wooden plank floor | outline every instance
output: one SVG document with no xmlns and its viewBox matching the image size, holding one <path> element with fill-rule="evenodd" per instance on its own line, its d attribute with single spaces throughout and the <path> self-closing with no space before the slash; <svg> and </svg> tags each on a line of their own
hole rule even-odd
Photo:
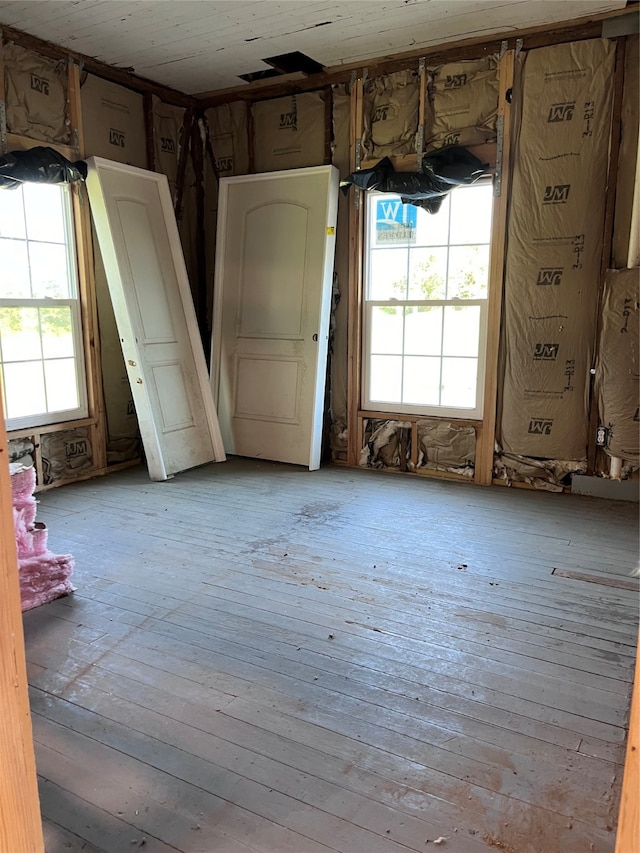
<svg viewBox="0 0 640 853">
<path fill-rule="evenodd" d="M 77 593 L 25 614 L 27 654 L 47 853 L 120 853 L 131 850 L 207 853 L 392 853 L 441 849 L 455 853 L 609 853 L 613 851 L 637 632 L 638 592 L 625 588 L 638 559 L 636 505 L 333 468 L 311 473 L 294 467 L 234 459 L 179 475 L 168 483 L 151 483 L 141 468 L 42 494 L 38 517 L 49 525 L 51 549 L 75 554 Z M 551 573 L 553 569 L 602 577 L 602 584 Z"/>
</svg>

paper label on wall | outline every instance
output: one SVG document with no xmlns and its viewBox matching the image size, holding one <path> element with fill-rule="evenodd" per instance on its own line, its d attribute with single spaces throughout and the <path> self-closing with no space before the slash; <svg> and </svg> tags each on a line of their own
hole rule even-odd
<svg viewBox="0 0 640 853">
<path fill-rule="evenodd" d="M 505 452 L 530 457 L 576 461 L 586 456 L 588 433 L 588 402 L 599 284 L 605 207 L 615 45 L 600 39 L 538 49 L 525 56 L 521 90 L 522 116 L 517 142 L 509 218 L 504 310 L 504 376 L 500 441 Z"/>
</svg>

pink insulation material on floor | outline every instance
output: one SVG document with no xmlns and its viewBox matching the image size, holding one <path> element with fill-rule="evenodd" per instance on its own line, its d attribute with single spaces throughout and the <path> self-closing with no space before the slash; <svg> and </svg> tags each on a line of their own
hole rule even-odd
<svg viewBox="0 0 640 853">
<path fill-rule="evenodd" d="M 19 575 L 22 610 L 29 610 L 75 590 L 69 579 L 74 569 L 74 561 L 71 555 L 57 556 L 47 549 L 47 530 L 44 524 L 35 521 L 36 513 L 36 501 L 33 495 L 36 483 L 34 467 L 27 467 L 11 473 L 13 512 L 19 568 Z"/>
</svg>

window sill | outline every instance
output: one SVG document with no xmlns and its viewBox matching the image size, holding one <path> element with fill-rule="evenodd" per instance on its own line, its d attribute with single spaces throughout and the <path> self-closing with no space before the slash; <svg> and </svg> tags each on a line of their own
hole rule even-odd
<svg viewBox="0 0 640 853">
<path fill-rule="evenodd" d="M 95 425 L 97 421 L 95 417 L 83 417 L 53 424 L 44 424 L 39 426 L 23 427 L 13 429 L 8 427 L 7 430 L 7 435 L 9 439 L 28 437 L 37 434 L 57 432 L 87 426 Z"/>
<path fill-rule="evenodd" d="M 361 409 L 357 412 L 358 417 L 365 418 L 371 418 L 385 420 L 401 420 L 413 422 L 420 420 L 432 420 L 450 422 L 454 422 L 460 425 L 466 425 L 476 427 L 481 427 L 483 419 L 481 414 L 473 417 L 467 418 L 447 414 L 438 415 L 422 413 L 400 413 L 388 411 Z"/>
</svg>

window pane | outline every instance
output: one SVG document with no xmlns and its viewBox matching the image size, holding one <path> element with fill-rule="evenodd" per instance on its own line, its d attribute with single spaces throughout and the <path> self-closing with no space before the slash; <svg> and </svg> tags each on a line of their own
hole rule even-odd
<svg viewBox="0 0 640 853">
<path fill-rule="evenodd" d="M 402 372 L 402 356 L 372 355 L 370 359 L 370 401 L 397 403 L 401 402 Z"/>
<path fill-rule="evenodd" d="M 70 306 L 52 307 L 40 308 L 40 321 L 41 325 L 43 354 L 44 358 L 53 358 L 72 357 L 74 353 L 72 319 Z"/>
<path fill-rule="evenodd" d="M 449 197 L 445 197 L 440 210 L 435 214 L 430 214 L 426 210 L 419 208 L 418 212 L 416 245 L 421 246 L 446 246 L 448 242 L 449 216 Z"/>
<path fill-rule="evenodd" d="M 404 361 L 403 403 L 410 405 L 439 405 L 440 376 L 440 359 L 433 357 L 407 357 Z"/>
<path fill-rule="evenodd" d="M 393 249 L 391 250 L 379 250 L 371 251 L 369 262 L 369 288 L 368 299 L 373 300 L 406 299 L 407 279 L 407 249 Z"/>
<path fill-rule="evenodd" d="M 449 251 L 449 274 L 447 298 L 474 299 L 481 299 L 487 297 L 489 246 L 486 246 L 468 246 L 452 247 Z"/>
<path fill-rule="evenodd" d="M 451 356 L 477 356 L 478 351 L 480 324 L 480 306 L 444 307 L 444 318 L 443 354 Z"/>
<path fill-rule="evenodd" d="M 369 303 L 376 301 L 386 305 L 369 305 L 366 312 L 368 349 L 365 370 L 368 386 L 367 402 L 374 410 L 376 401 L 397 412 L 423 409 L 435 413 L 440 407 L 459 411 L 460 418 L 468 412 L 476 415 L 477 370 L 482 360 L 480 347 L 484 345 L 485 303 L 488 293 L 488 286 L 493 188 L 490 184 L 456 188 L 444 201 L 435 216 L 418 207 L 399 205 L 397 196 L 384 196 L 384 204 L 379 204 L 380 194 L 370 193 L 367 204 L 368 240 L 366 298 Z M 471 299 L 482 304 L 470 306 Z M 408 233 L 403 238 L 402 225 Z"/>
<path fill-rule="evenodd" d="M 58 359 L 44 362 L 48 411 L 53 412 L 74 409 L 79 406 L 75 365 L 74 358 Z"/>
<path fill-rule="evenodd" d="M 442 382 L 441 405 L 451 407 L 476 408 L 477 358 L 443 358 L 442 371 Z"/>
<path fill-rule="evenodd" d="M 31 270 L 32 292 L 34 298 L 67 298 L 71 295 L 68 272 L 67 253 L 66 247 L 62 245 L 29 242 L 29 251 Z"/>
<path fill-rule="evenodd" d="M 405 353 L 413 355 L 441 355 L 442 326 L 442 307 L 414 307 L 405 309 Z"/>
<path fill-rule="evenodd" d="M 450 240 L 452 244 L 459 243 L 489 243 L 490 239 L 493 196 L 493 188 L 491 184 L 484 184 L 478 186 L 454 189 L 450 195 L 451 201 L 451 229 Z"/>
<path fill-rule="evenodd" d="M 371 353 L 402 354 L 403 346 L 403 311 L 402 307 L 383 306 L 385 307 L 373 307 L 371 315 Z"/>
<path fill-rule="evenodd" d="M 14 190 L 0 190 L 0 237 L 25 238 L 25 228 L 22 190 L 18 188 Z"/>
<path fill-rule="evenodd" d="M 433 248 L 431 249 L 415 249 L 410 251 L 410 276 L 409 299 L 437 300 L 446 298 L 447 258 L 447 248 Z"/>
<path fill-rule="evenodd" d="M 64 190 L 60 186 L 29 183 L 24 185 L 24 198 L 27 226 L 27 233 L 29 240 L 46 241 L 60 243 L 65 243 L 65 235 L 63 207 Z"/>
<path fill-rule="evenodd" d="M 42 361 L 33 362 L 5 364 L 3 368 L 6 399 L 7 405 L 7 418 L 13 418 L 39 414 L 46 411 L 46 402 Z"/>
<path fill-rule="evenodd" d="M 0 278 L 0 298 L 30 298 L 31 294 L 30 287 L 28 259 L 27 247 L 26 243 L 18 240 L 0 239 L 0 268 L 2 272 Z M 4 190 L 0 190 L 0 196 L 11 192 Z"/>
<path fill-rule="evenodd" d="M 38 317 L 38 308 L 0 307 L 0 342 L 3 362 L 38 360 L 42 358 Z"/>
</svg>

